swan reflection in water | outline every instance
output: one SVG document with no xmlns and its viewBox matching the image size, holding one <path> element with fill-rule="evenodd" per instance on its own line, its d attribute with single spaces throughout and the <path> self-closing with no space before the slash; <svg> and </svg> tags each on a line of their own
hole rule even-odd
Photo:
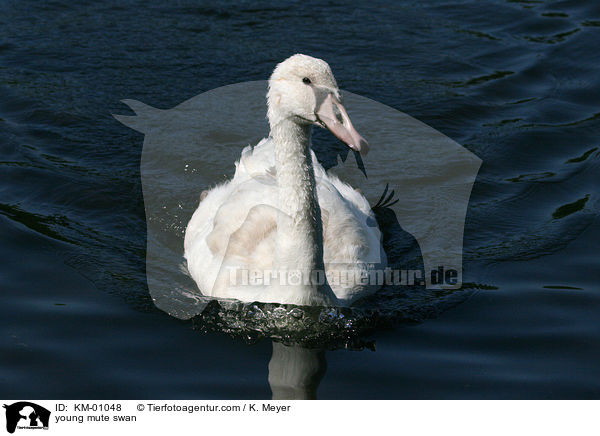
<svg viewBox="0 0 600 436">
<path fill-rule="evenodd" d="M 274 400 L 297 399 L 316 399 L 318 388 L 327 371 L 326 351 L 375 351 L 375 341 L 373 336 L 383 319 L 375 311 L 357 308 L 298 306 L 260 303 L 246 304 L 240 302 L 211 300 L 201 314 L 191 319 L 193 328 L 206 333 L 211 332 L 227 336 L 248 346 L 262 342 L 272 342 L 272 352 L 268 366 L 268 381 Z"/>
<path fill-rule="evenodd" d="M 326 372 L 327 364 L 324 349 L 311 349 L 296 345 L 286 345 L 273 341 L 273 353 L 268 366 L 269 372 L 268 378 L 273 400 L 308 399 L 317 399 L 317 389 Z"/>
</svg>

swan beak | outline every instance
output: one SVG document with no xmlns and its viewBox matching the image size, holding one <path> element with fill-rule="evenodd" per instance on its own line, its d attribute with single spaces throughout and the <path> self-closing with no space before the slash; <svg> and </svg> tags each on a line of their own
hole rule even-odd
<svg viewBox="0 0 600 436">
<path fill-rule="evenodd" d="M 329 130 L 339 139 L 347 145 L 353 150 L 358 152 L 363 156 L 367 154 L 369 150 L 369 144 L 356 130 L 352 124 L 346 110 L 339 100 L 330 92 L 317 109 L 316 113 L 317 121 Z"/>
</svg>

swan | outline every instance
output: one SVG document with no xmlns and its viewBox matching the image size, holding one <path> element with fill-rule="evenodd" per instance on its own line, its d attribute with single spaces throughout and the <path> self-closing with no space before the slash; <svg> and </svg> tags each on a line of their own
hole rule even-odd
<svg viewBox="0 0 600 436">
<path fill-rule="evenodd" d="M 243 301 L 304 305 L 333 305 L 348 306 L 358 299 L 375 292 L 380 285 L 373 278 L 386 267 L 387 261 L 381 242 L 381 234 L 368 201 L 360 192 L 326 172 L 311 149 L 311 134 L 313 125 L 327 128 L 351 149 L 365 155 L 369 144 L 354 128 L 341 100 L 341 95 L 329 65 L 323 60 L 297 53 L 277 65 L 269 80 L 267 96 L 267 115 L 271 134 L 253 147 L 243 148 L 232 179 L 201 194 L 200 203 L 190 220 L 185 232 L 184 253 L 188 270 L 203 295 Z"/>
</svg>

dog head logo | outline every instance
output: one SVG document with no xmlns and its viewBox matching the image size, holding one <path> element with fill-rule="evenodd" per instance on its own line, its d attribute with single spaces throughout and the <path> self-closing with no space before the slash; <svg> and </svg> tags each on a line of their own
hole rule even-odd
<svg viewBox="0 0 600 436">
<path fill-rule="evenodd" d="M 31 402 L 19 402 L 9 405 L 4 405 L 6 416 L 6 428 L 9 433 L 14 433 L 17 428 L 34 429 L 47 429 L 49 425 L 49 421 L 51 412 L 43 407 Z"/>
</svg>

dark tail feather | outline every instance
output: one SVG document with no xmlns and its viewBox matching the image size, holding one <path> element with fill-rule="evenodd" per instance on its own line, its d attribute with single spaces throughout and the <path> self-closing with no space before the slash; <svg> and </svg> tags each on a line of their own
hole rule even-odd
<svg viewBox="0 0 600 436">
<path fill-rule="evenodd" d="M 389 186 L 389 182 L 385 187 L 385 188 L 381 196 L 376 204 L 372 208 L 373 211 L 380 210 L 387 208 L 397 203 L 399 199 L 392 200 L 396 192 L 393 190 L 388 194 Z"/>
</svg>

